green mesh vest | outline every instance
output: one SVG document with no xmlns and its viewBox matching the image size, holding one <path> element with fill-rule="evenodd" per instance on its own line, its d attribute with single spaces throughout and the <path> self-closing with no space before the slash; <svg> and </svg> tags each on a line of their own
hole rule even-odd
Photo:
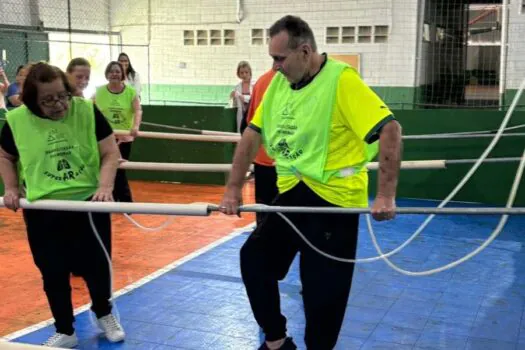
<svg viewBox="0 0 525 350">
<path fill-rule="evenodd" d="M 75 200 L 85 200 L 94 194 L 98 188 L 100 168 L 100 159 L 95 130 L 95 120 L 93 102 L 75 97 L 71 100 L 69 109 L 63 119 L 56 121 L 35 116 L 26 106 L 22 106 L 7 113 L 7 121 L 12 131 L 15 143 L 19 153 L 21 176 L 25 182 L 27 199 L 31 201 L 42 199 Z"/>
<path fill-rule="evenodd" d="M 272 81 L 265 94 L 263 102 L 263 121 L 262 125 L 263 141 L 268 154 L 276 161 L 276 169 L 279 175 L 287 175 L 306 176 L 324 184 L 333 176 L 350 176 L 367 164 L 349 164 L 342 169 L 326 171 L 325 167 L 328 151 L 329 139 L 332 115 L 340 75 L 345 68 L 349 67 L 347 64 L 328 58 L 324 66 L 315 78 L 306 86 L 298 90 L 293 90 L 283 74 L 277 74 Z M 367 160 L 372 159 L 377 152 L 377 145 L 373 145 L 367 148 L 368 152 Z"/>
<path fill-rule="evenodd" d="M 104 86 L 97 88 L 95 98 L 97 106 L 108 121 L 113 129 L 114 130 L 131 130 L 134 124 L 134 114 L 132 106 L 132 102 L 136 95 L 135 90 L 127 84 L 121 93 L 117 94 L 110 92 L 105 84 Z"/>
</svg>

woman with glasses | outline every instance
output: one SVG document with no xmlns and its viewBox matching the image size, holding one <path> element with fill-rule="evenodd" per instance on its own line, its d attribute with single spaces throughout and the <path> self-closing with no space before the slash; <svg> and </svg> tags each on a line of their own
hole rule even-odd
<svg viewBox="0 0 525 350">
<path fill-rule="evenodd" d="M 20 207 L 19 201 L 23 192 L 29 202 L 44 199 L 83 201 L 112 201 L 113 182 L 118 164 L 119 153 L 111 127 L 90 100 L 71 96 L 74 90 L 62 70 L 44 63 L 38 63 L 31 68 L 24 83 L 21 98 L 23 105 L 7 113 L 7 121 L 0 132 L 0 173 L 5 187 L 4 202 L 6 207 L 15 211 Z M 55 323 L 56 333 L 45 342 L 46 346 L 71 348 L 77 345 L 78 341 L 73 325 L 74 319 L 71 296 L 70 275 L 73 270 L 85 279 L 92 301 L 92 310 L 97 316 L 99 325 L 110 342 L 123 341 L 125 334 L 121 326 L 111 313 L 110 295 L 111 291 L 109 266 L 105 253 L 90 224 L 89 213 L 77 212 L 25 209 L 23 213 L 29 244 L 35 263 L 42 275 L 43 285 Z M 93 223 L 107 253 L 111 256 L 111 230 L 110 213 L 92 213 Z M 16 161 L 21 163 L 21 178 L 17 172 Z M 20 178 L 24 179 L 23 184 L 18 183 Z"/>
<path fill-rule="evenodd" d="M 97 106 L 109 122 L 114 130 L 122 130 L 130 132 L 130 135 L 124 135 L 116 136 L 117 143 L 123 160 L 128 160 L 130 155 L 133 142 L 138 133 L 142 118 L 142 112 L 140 102 L 136 92 L 133 88 L 125 83 L 125 76 L 123 67 L 119 62 L 111 61 L 106 68 L 105 73 L 108 84 L 97 88 L 94 100 Z M 119 169 L 116 175 L 114 195 L 116 201 L 125 202 L 132 202 L 132 195 L 126 175 L 125 170 Z"/>
</svg>

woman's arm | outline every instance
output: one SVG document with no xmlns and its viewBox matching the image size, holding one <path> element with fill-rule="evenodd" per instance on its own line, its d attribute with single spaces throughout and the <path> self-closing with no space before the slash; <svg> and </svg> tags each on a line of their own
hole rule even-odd
<svg viewBox="0 0 525 350">
<path fill-rule="evenodd" d="M 10 83 L 7 77 L 3 68 L 0 68 L 0 77 L 3 82 L 3 83 L 0 84 L 0 91 L 1 95 L 5 95 L 5 94 Z"/>
<path fill-rule="evenodd" d="M 98 142 L 99 152 L 101 160 L 99 187 L 92 200 L 95 201 L 113 201 L 112 191 L 113 191 L 116 172 L 119 164 L 120 152 L 115 141 L 115 137 L 112 133 L 111 135 Z"/>
<path fill-rule="evenodd" d="M 142 110 L 139 98 L 137 95 L 133 100 L 132 104 L 134 113 L 134 124 L 131 131 L 131 135 L 135 137 L 137 136 L 142 120 Z"/>
<path fill-rule="evenodd" d="M 12 210 L 16 211 L 20 207 L 19 202 L 20 196 L 20 192 L 18 179 L 18 175 L 16 166 L 17 158 L 10 154 L 0 147 L 0 175 L 4 184 L 4 203 L 6 207 Z"/>
</svg>

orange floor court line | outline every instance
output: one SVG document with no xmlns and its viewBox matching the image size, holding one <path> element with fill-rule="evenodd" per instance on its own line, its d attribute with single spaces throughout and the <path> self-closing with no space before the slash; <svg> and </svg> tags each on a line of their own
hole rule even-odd
<svg viewBox="0 0 525 350">
<path fill-rule="evenodd" d="M 208 217 L 177 217 L 171 225 L 158 232 L 146 232 L 134 226 L 123 215 L 113 215 L 113 243 L 114 291 L 118 290 L 163 267 L 227 235 L 237 228 L 243 227 L 254 221 L 254 214 L 243 214 L 241 218 L 216 213 Z M 15 213 L 0 208 L 0 235 L 2 243 L 0 247 L 0 299 L 2 303 L 0 310 L 0 337 L 45 320 L 51 317 L 43 290 L 40 275 L 32 260 L 27 241 L 21 212 Z M 192 185 L 171 184 L 135 181 L 131 183 L 135 202 L 178 203 L 208 202 L 218 204 L 224 191 L 224 186 Z M 72 278 L 74 308 L 90 302 L 84 282 L 79 278 Z M 144 226 L 153 227 L 161 225 L 167 217 L 163 216 L 133 215 L 134 219 Z M 245 203 L 253 203 L 253 186 L 249 183 L 245 188 L 243 195 Z"/>
</svg>

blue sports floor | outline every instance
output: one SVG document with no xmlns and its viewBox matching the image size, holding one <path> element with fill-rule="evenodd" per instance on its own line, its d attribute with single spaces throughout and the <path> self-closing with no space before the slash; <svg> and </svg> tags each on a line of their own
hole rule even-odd
<svg viewBox="0 0 525 350">
<path fill-rule="evenodd" d="M 525 303 L 525 217 L 511 217 L 502 234 L 483 252 L 466 263 L 447 271 L 427 277 L 408 277 L 393 271 L 382 261 L 357 265 L 351 295 L 337 349 L 394 349 L 398 350 L 419 349 L 484 349 L 506 350 L 525 349 L 525 322 L 523 318 Z M 117 298 L 117 306 L 128 337 L 123 344 L 111 344 L 99 337 L 96 329 L 91 323 L 89 314 L 85 311 L 77 316 L 76 327 L 81 349 L 229 349 L 242 350 L 257 349 L 262 339 L 261 332 L 252 317 L 239 272 L 239 250 L 249 233 L 239 235 L 167 272 L 159 277 Z M 424 270 L 440 266 L 457 259 L 472 251 L 486 239 L 495 227 L 499 217 L 464 217 L 442 216 L 436 218 L 417 240 L 392 259 L 404 269 Z M 289 332 L 300 348 L 304 350 L 303 335 L 304 321 L 297 265 L 295 262 L 289 274 L 280 286 L 284 314 L 288 317 Z M 381 245 L 386 252 L 406 241 L 423 220 L 424 216 L 399 216 L 394 222 L 374 223 Z M 358 257 L 377 256 L 368 234 L 364 218 L 362 218 L 359 241 Z M 39 344 L 54 332 L 49 326 L 18 338 L 13 341 Z M 398 206 L 435 206 L 436 202 L 412 200 L 398 201 Z"/>
</svg>

